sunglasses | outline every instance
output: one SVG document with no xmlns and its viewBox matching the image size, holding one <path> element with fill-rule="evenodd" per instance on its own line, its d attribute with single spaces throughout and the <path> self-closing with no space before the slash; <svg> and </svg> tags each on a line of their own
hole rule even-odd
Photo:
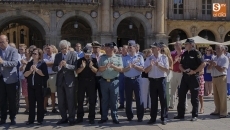
<svg viewBox="0 0 230 130">
<path fill-rule="evenodd" d="M 36 53 L 31 53 L 34 55 L 39 55 Z"/>
</svg>

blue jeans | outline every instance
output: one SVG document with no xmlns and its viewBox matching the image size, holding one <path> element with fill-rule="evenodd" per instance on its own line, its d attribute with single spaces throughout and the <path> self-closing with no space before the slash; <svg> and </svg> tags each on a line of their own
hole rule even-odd
<svg viewBox="0 0 230 130">
<path fill-rule="evenodd" d="M 119 81 L 118 79 L 110 81 L 111 82 L 108 82 L 104 79 L 102 78 L 100 81 L 101 92 L 102 96 L 102 114 L 101 119 L 103 120 L 107 120 L 108 118 L 107 119 L 108 114 L 109 106 L 111 110 L 111 116 L 113 120 L 118 120 L 117 111 L 118 96 L 119 92 Z"/>
<path fill-rule="evenodd" d="M 119 101 L 120 105 L 123 105 L 124 106 L 125 97 L 124 92 L 125 94 L 124 85 L 124 74 L 122 73 L 120 73 L 119 78 L 119 94 L 120 100 Z"/>
<path fill-rule="evenodd" d="M 229 97 L 230 93 L 230 83 L 227 83 L 227 94 Z"/>
</svg>

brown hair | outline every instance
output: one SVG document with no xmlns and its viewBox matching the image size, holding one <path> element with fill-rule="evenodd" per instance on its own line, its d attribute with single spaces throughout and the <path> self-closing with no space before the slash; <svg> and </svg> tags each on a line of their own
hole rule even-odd
<svg viewBox="0 0 230 130">
<path fill-rule="evenodd" d="M 25 44 L 19 44 L 19 47 L 22 47 L 26 49 L 27 47 L 27 45 Z"/>
<path fill-rule="evenodd" d="M 213 52 L 213 48 L 210 46 L 209 46 L 205 49 L 205 53 L 207 50 L 210 50 L 210 54 L 211 54 L 215 53 Z"/>
<path fill-rule="evenodd" d="M 33 53 L 36 49 L 38 51 L 39 59 L 39 60 L 43 60 L 43 51 L 39 48 L 35 48 L 34 50 L 33 48 Z"/>
</svg>

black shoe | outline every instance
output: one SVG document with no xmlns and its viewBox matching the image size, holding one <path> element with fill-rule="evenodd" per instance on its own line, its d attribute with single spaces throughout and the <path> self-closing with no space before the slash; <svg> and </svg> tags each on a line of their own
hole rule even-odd
<svg viewBox="0 0 230 130">
<path fill-rule="evenodd" d="M 34 122 L 30 122 L 28 121 L 27 120 L 26 125 L 30 125 L 35 123 Z"/>
<path fill-rule="evenodd" d="M 142 122 L 143 120 L 142 119 L 138 119 L 137 122 Z"/>
<path fill-rule="evenodd" d="M 57 102 L 56 104 L 55 102 L 55 106 L 58 106 Z"/>
<path fill-rule="evenodd" d="M 162 121 L 162 125 L 166 125 L 167 123 L 166 119 L 165 121 Z"/>
<path fill-rule="evenodd" d="M 146 123 L 149 124 L 155 124 L 156 122 L 157 121 L 150 120 Z"/>
<path fill-rule="evenodd" d="M 197 117 L 192 117 L 190 121 L 197 121 Z"/>
<path fill-rule="evenodd" d="M 184 119 L 184 117 L 176 116 L 175 115 L 174 119 Z"/>
<path fill-rule="evenodd" d="M 6 123 L 6 121 L 0 121 L 0 125 L 2 125 Z"/>
<path fill-rule="evenodd" d="M 48 112 L 47 110 L 44 110 L 44 116 L 46 116 Z"/>
<path fill-rule="evenodd" d="M 37 125 L 42 125 L 42 122 L 38 122 Z"/>
<path fill-rule="evenodd" d="M 76 124 L 82 123 L 83 121 L 82 117 L 81 120 L 79 117 L 76 121 Z"/>
<path fill-rule="evenodd" d="M 132 118 L 128 118 L 127 121 L 132 121 Z"/>
<path fill-rule="evenodd" d="M 219 115 L 219 113 L 215 113 L 214 112 L 210 113 L 210 115 Z"/>
<path fill-rule="evenodd" d="M 117 120 L 113 120 L 114 125 L 115 124 L 119 124 L 119 121 Z"/>
<path fill-rule="evenodd" d="M 11 120 L 10 126 L 11 125 L 16 125 L 16 121 L 15 120 Z"/>
<path fill-rule="evenodd" d="M 55 107 L 52 111 L 52 113 L 59 113 Z"/>
<path fill-rule="evenodd" d="M 102 124 L 108 121 L 106 120 L 102 120 L 102 118 L 99 122 L 98 120 L 98 124 Z"/>
<path fill-rule="evenodd" d="M 120 109 L 124 109 L 124 105 L 121 105 L 117 108 Z"/>
<path fill-rule="evenodd" d="M 71 126 L 75 125 L 75 122 L 74 121 L 70 121 L 69 124 L 69 126 Z"/>
<path fill-rule="evenodd" d="M 219 118 L 227 118 L 228 115 L 224 116 L 225 115 L 220 115 Z"/>
<path fill-rule="evenodd" d="M 59 120 L 56 124 L 58 125 L 68 123 L 68 122 L 67 118 L 66 120 Z"/>
<path fill-rule="evenodd" d="M 95 121 L 94 120 L 90 120 L 89 123 L 90 124 L 95 124 Z"/>
<path fill-rule="evenodd" d="M 22 113 L 26 114 L 29 114 L 29 110 L 26 110 Z"/>
</svg>

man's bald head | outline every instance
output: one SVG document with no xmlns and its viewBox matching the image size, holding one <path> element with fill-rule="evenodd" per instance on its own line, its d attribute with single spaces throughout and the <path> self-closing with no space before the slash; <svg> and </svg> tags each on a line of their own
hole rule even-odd
<svg viewBox="0 0 230 130">
<path fill-rule="evenodd" d="M 0 47 L 3 51 L 4 50 L 7 48 L 8 44 L 8 37 L 5 35 L 0 35 Z"/>
</svg>

